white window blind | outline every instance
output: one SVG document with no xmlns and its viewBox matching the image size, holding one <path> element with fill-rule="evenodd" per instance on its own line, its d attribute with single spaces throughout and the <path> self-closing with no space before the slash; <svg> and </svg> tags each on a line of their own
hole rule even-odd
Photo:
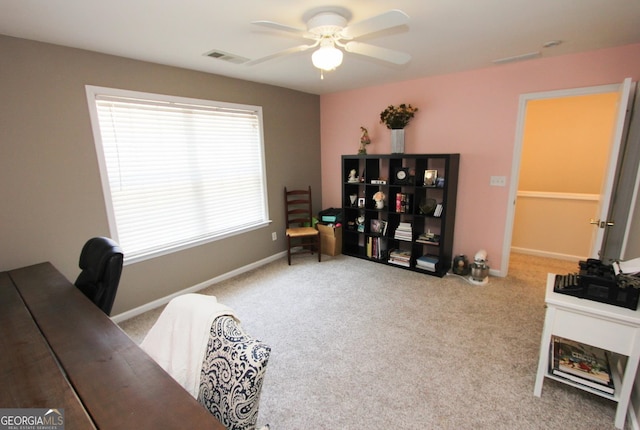
<svg viewBox="0 0 640 430">
<path fill-rule="evenodd" d="M 256 228 L 268 222 L 263 150 L 261 108 L 255 107 L 112 90 L 87 86 L 89 105 L 93 104 L 92 119 L 109 213 L 111 233 L 124 250 L 125 261 L 130 262 Z"/>
</svg>

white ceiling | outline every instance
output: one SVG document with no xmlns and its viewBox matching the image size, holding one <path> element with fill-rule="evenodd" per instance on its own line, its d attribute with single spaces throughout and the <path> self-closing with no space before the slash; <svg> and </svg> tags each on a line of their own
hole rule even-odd
<svg viewBox="0 0 640 430">
<path fill-rule="evenodd" d="M 497 67 L 492 60 L 538 51 L 545 57 L 585 51 L 640 42 L 640 0 L 341 0 L 126 0 L 0 0 L 0 34 L 63 45 L 281 86 L 315 94 L 322 94 L 478 68 Z M 337 5 L 350 10 L 353 23 L 396 8 L 410 15 L 409 25 L 358 39 L 363 42 L 412 54 L 412 60 L 402 67 L 347 53 L 342 65 L 321 80 L 319 70 L 312 66 L 309 51 L 250 66 L 213 59 L 203 55 L 215 49 L 253 60 L 309 41 L 288 34 L 251 25 L 251 21 L 268 20 L 299 28 L 305 28 L 303 17 L 312 8 Z M 564 41 L 558 46 L 544 49 L 543 44 L 553 40 Z"/>
</svg>

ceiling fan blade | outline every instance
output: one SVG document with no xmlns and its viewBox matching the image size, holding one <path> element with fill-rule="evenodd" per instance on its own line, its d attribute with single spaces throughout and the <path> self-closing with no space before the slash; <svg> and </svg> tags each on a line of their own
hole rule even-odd
<svg viewBox="0 0 640 430">
<path fill-rule="evenodd" d="M 257 21 L 253 21 L 252 24 L 275 30 L 286 32 L 310 39 L 315 39 L 316 36 L 306 31 L 306 30 L 271 21 L 265 20 L 261 20 Z"/>
<path fill-rule="evenodd" d="M 359 42 L 352 41 L 345 44 L 345 51 L 371 57 L 399 65 L 405 64 L 411 60 L 411 56 L 406 53 Z"/>
<path fill-rule="evenodd" d="M 243 64 L 247 66 L 251 66 L 265 62 L 279 57 L 300 52 L 303 52 L 314 47 L 318 45 L 318 43 L 308 45 L 301 45 L 286 49 L 266 56 L 249 61 Z"/>
<path fill-rule="evenodd" d="M 394 9 L 381 14 L 355 23 L 348 26 L 341 31 L 341 35 L 348 39 L 355 38 L 371 33 L 373 33 L 390 28 L 407 24 L 409 21 L 409 16 L 400 10 Z"/>
</svg>

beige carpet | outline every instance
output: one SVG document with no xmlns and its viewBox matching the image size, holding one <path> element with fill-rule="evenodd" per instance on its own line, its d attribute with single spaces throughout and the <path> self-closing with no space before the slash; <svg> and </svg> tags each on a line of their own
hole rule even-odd
<svg viewBox="0 0 640 430">
<path fill-rule="evenodd" d="M 533 391 L 544 312 L 544 289 L 547 272 L 564 273 L 578 269 L 575 263 L 521 255 L 512 255 L 509 277 L 491 278 L 487 286 L 472 285 L 456 275 L 441 279 L 345 256 L 324 257 L 322 264 L 309 255 L 294 258 L 292 267 L 283 259 L 213 286 L 201 292 L 217 296 L 219 301 L 234 308 L 248 332 L 271 345 L 272 351 L 263 388 L 258 424 L 270 424 L 272 430 L 327 429 L 614 429 L 615 402 L 546 379 L 541 398 L 533 397 Z M 159 314 L 159 309 L 121 323 L 122 328 L 139 343 Z"/>
</svg>

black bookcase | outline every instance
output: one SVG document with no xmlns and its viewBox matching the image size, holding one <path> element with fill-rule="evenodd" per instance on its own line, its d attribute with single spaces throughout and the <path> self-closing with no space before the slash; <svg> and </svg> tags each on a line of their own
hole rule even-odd
<svg viewBox="0 0 640 430">
<path fill-rule="evenodd" d="M 393 154 L 389 155 L 342 155 L 342 186 L 343 236 L 342 246 L 343 254 L 440 277 L 444 276 L 451 267 L 455 221 L 459 160 L 459 154 Z M 383 207 L 377 207 L 374 197 L 379 191 L 385 194 Z"/>
</svg>

